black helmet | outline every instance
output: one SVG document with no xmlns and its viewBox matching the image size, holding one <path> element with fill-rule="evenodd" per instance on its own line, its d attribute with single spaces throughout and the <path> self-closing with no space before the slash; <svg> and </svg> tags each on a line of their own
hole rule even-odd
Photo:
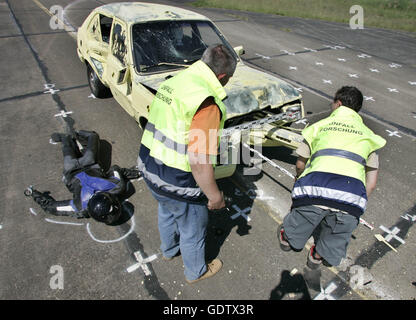
<svg viewBox="0 0 416 320">
<path fill-rule="evenodd" d="M 118 220 L 121 214 L 121 206 L 119 200 L 114 196 L 106 192 L 98 192 L 91 197 L 88 203 L 87 207 L 89 215 L 94 219 L 100 222 L 103 222 L 107 224 L 110 224 Z"/>
</svg>

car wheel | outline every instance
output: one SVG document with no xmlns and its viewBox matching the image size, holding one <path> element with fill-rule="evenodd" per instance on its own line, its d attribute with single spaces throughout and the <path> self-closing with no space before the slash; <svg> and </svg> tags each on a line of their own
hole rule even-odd
<svg viewBox="0 0 416 320">
<path fill-rule="evenodd" d="M 111 96 L 111 92 L 109 88 L 104 85 L 98 77 L 96 73 L 88 63 L 87 65 L 87 74 L 89 86 L 91 91 L 95 97 L 100 98 L 106 98 Z"/>
</svg>

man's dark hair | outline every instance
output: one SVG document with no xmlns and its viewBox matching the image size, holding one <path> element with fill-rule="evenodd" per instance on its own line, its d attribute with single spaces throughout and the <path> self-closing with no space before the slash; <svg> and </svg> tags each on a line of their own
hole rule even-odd
<svg viewBox="0 0 416 320">
<path fill-rule="evenodd" d="M 217 76 L 224 73 L 230 77 L 233 75 L 236 68 L 236 63 L 237 63 L 235 55 L 232 54 L 228 48 L 221 44 L 215 44 L 208 47 L 204 52 L 202 56 L 201 60 L 208 65 L 215 74 Z"/>
<path fill-rule="evenodd" d="M 334 102 L 338 101 L 337 100 L 341 101 L 342 105 L 350 108 L 357 112 L 359 112 L 362 106 L 363 100 L 363 96 L 360 90 L 359 91 L 356 87 L 348 86 L 343 86 L 343 87 L 339 89 L 336 93 L 334 97 Z"/>
</svg>

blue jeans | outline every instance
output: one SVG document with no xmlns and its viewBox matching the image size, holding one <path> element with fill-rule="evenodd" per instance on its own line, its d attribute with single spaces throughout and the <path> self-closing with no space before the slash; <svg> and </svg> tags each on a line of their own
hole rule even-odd
<svg viewBox="0 0 416 320">
<path fill-rule="evenodd" d="M 162 254 L 166 257 L 174 257 L 180 250 L 185 268 L 184 272 L 186 279 L 191 280 L 197 279 L 207 271 L 205 257 L 205 240 L 208 221 L 208 208 L 204 205 L 198 205 L 176 200 L 156 193 L 151 190 L 154 197 L 158 202 L 158 226 L 160 234 Z"/>
</svg>

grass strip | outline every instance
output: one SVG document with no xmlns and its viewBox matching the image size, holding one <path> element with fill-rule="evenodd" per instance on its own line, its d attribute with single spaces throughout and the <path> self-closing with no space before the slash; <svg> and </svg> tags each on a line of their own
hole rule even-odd
<svg viewBox="0 0 416 320">
<path fill-rule="evenodd" d="M 363 8 L 364 18 L 364 27 L 373 27 L 411 32 L 416 32 L 416 0 L 309 0 L 197 0 L 191 4 L 198 7 L 212 7 L 244 11 L 248 11 L 294 17 L 322 20 L 349 24 L 350 19 L 354 16 L 356 12 L 350 13 L 350 8 L 354 5 L 358 5 Z"/>
</svg>

